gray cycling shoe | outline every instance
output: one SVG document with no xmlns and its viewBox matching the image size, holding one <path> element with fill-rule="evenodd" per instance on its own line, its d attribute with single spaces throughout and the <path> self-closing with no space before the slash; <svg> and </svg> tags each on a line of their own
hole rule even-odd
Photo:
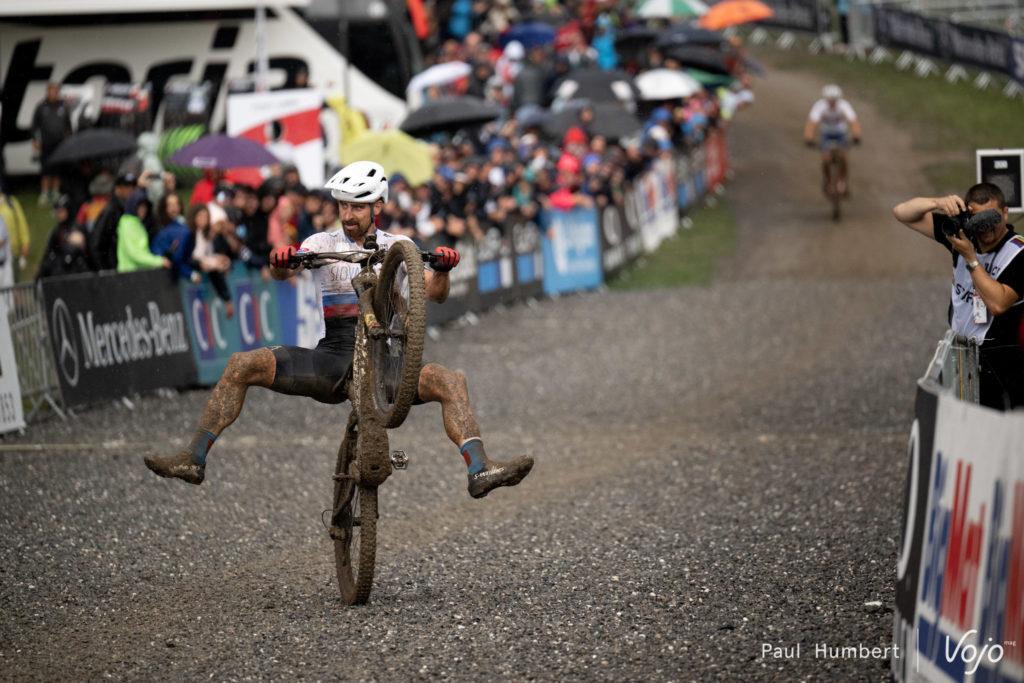
<svg viewBox="0 0 1024 683">
<path fill-rule="evenodd" d="M 175 455 L 162 458 L 145 457 L 144 462 L 149 469 L 160 476 L 168 478 L 178 478 L 188 483 L 198 485 L 203 482 L 205 475 L 205 464 L 192 462 L 190 451 L 182 451 Z"/>
<path fill-rule="evenodd" d="M 488 461 L 484 470 L 468 476 L 468 492 L 474 498 L 482 498 L 495 488 L 503 486 L 513 486 L 519 483 L 531 470 L 534 463 L 533 458 L 529 456 L 523 456 L 512 461 L 506 462 L 496 462 Z"/>
</svg>

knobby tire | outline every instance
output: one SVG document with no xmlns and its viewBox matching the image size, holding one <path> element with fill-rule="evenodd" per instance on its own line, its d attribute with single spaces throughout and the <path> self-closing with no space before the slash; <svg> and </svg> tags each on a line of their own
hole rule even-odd
<svg viewBox="0 0 1024 683">
<path fill-rule="evenodd" d="M 356 456 L 357 438 L 352 423 L 339 449 L 335 474 L 334 499 L 331 534 L 334 544 L 337 579 L 344 602 L 349 605 L 365 604 L 368 600 L 372 589 L 375 562 L 377 507 L 377 488 L 359 485 L 353 477 L 358 474 Z"/>
<path fill-rule="evenodd" d="M 412 241 L 400 240 L 390 246 L 379 273 L 374 295 L 374 307 L 377 320 L 389 332 L 385 338 L 370 341 L 370 361 L 374 383 L 374 403 L 381 422 L 386 429 L 399 427 L 406 417 L 416 395 L 424 345 L 426 294 L 423 262 L 419 250 Z"/>
</svg>

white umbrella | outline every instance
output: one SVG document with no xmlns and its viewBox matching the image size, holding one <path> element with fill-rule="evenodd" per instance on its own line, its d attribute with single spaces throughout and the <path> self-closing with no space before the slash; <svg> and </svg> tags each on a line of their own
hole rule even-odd
<svg viewBox="0 0 1024 683">
<path fill-rule="evenodd" d="M 676 70 L 660 68 L 642 73 L 636 77 L 635 83 L 641 94 L 642 99 L 646 101 L 671 99 L 689 97 L 700 92 L 703 88 L 698 81 L 685 72 Z"/>
<path fill-rule="evenodd" d="M 709 10 L 709 6 L 701 0 L 644 0 L 637 9 L 636 14 L 644 18 L 668 18 L 672 17 L 685 18 L 700 17 Z"/>
<path fill-rule="evenodd" d="M 423 103 L 423 91 L 430 87 L 447 85 L 469 75 L 471 71 L 470 65 L 461 61 L 453 61 L 441 63 L 430 67 L 411 78 L 406 89 L 408 103 L 412 109 L 418 108 Z"/>
</svg>

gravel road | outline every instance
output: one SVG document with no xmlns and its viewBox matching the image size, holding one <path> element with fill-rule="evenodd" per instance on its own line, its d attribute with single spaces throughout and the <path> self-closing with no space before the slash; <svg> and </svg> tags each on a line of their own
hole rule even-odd
<svg viewBox="0 0 1024 683">
<path fill-rule="evenodd" d="M 207 394 L 204 390 L 143 398 L 90 410 L 67 422 L 48 421 L 2 443 L 25 448 L 0 452 L 0 680 L 470 680 L 617 681 L 888 680 L 885 657 L 831 658 L 815 646 L 885 648 L 891 644 L 891 600 L 914 389 L 944 329 L 947 271 L 942 254 L 891 219 L 891 205 L 925 188 L 904 132 L 860 101 L 866 144 L 854 153 L 853 200 L 841 225 L 829 221 L 813 155 L 799 145 L 800 126 L 822 83 L 809 76 L 772 71 L 757 83 L 757 102 L 735 121 L 730 140 L 736 169 L 727 191 L 739 225 L 739 245 L 710 287 L 628 293 L 598 291 L 485 314 L 476 325 L 446 327 L 428 346 L 427 357 L 466 372 L 490 456 L 505 459 L 528 451 L 538 462 L 523 484 L 474 501 L 465 491 L 465 466 L 441 428 L 437 406 L 418 407 L 390 442 L 411 454 L 410 470 L 396 473 L 382 488 L 377 580 L 368 606 L 344 607 L 337 590 L 329 539 L 319 520 L 330 499 L 330 472 L 348 410 L 253 389 L 241 418 L 217 441 L 201 487 L 156 478 L 142 466 L 141 455 L 175 451 L 190 435 Z"/>
</svg>

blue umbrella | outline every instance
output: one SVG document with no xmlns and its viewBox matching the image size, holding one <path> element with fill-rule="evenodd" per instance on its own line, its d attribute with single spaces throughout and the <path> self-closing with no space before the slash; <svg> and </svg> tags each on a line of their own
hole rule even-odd
<svg viewBox="0 0 1024 683">
<path fill-rule="evenodd" d="M 207 135 L 182 147 L 169 157 L 168 162 L 180 166 L 226 170 L 229 169 L 255 167 L 276 164 L 281 162 L 261 144 L 247 138 L 222 135 Z"/>
<path fill-rule="evenodd" d="M 533 47 L 546 45 L 554 41 L 557 31 L 555 27 L 544 23 L 536 22 L 528 22 L 513 26 L 499 36 L 499 46 L 504 47 L 513 40 L 520 42 L 524 48 L 529 49 Z"/>
</svg>

